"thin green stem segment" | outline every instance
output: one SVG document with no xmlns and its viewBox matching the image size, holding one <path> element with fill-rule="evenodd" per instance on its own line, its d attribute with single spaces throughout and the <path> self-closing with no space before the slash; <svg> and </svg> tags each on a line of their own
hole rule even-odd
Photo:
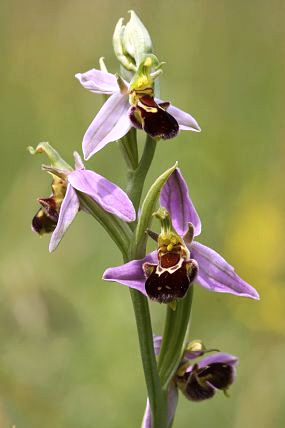
<svg viewBox="0 0 285 428">
<path fill-rule="evenodd" d="M 143 368 L 152 415 L 152 428 L 167 428 L 167 402 L 161 386 L 153 344 L 153 335 L 148 300 L 143 294 L 136 290 L 130 288 L 130 292 L 133 305 L 136 322 Z M 127 193 L 132 201 L 137 213 L 139 206 L 146 176 L 152 162 L 156 147 L 156 143 L 151 137 L 147 136 L 142 156 L 139 163 L 136 166 L 136 146 L 137 148 L 136 133 L 127 133 L 126 140 L 120 142 L 123 153 L 129 170 L 128 177 Z M 133 246 L 129 252 L 129 256 L 124 258 L 127 261 L 145 257 L 145 251 L 137 246 Z"/>
<path fill-rule="evenodd" d="M 136 130 L 135 128 L 131 128 L 129 132 L 119 140 L 120 150 L 121 148 L 122 153 L 127 165 L 130 170 L 135 170 L 138 166 L 138 150 L 136 134 Z"/>
<path fill-rule="evenodd" d="M 128 252 L 130 243 L 132 239 L 132 233 L 129 227 L 125 223 L 115 216 L 111 214 L 107 213 L 87 195 L 81 192 L 77 191 L 81 205 L 101 224 L 119 248 L 124 258 L 127 257 Z"/>
<path fill-rule="evenodd" d="M 167 428 L 167 401 L 161 387 L 160 379 L 158 374 L 156 358 L 154 353 L 153 340 L 151 321 L 148 302 L 146 297 L 138 291 L 133 289 L 130 289 L 131 296 L 135 315 L 138 334 L 143 367 L 148 394 L 152 415 L 152 428 Z"/>
<path fill-rule="evenodd" d="M 146 176 L 149 169 L 155 153 L 156 145 L 156 141 L 149 136 L 147 136 L 142 156 L 139 163 L 137 168 L 133 170 L 129 169 L 128 178 L 127 192 L 134 205 L 136 212 L 138 211 L 139 206 L 142 194 L 142 192 Z"/>
<path fill-rule="evenodd" d="M 183 353 L 184 343 L 190 318 L 193 295 L 193 286 L 191 286 L 186 296 L 182 300 L 178 302 L 175 310 L 171 309 L 168 305 L 167 310 L 166 319 L 158 366 L 161 383 L 163 389 L 167 389 L 169 383 L 175 374 Z"/>
</svg>

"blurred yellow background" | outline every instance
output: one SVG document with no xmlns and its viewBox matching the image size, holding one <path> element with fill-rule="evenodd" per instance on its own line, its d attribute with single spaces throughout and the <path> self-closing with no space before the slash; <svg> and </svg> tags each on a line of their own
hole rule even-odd
<svg viewBox="0 0 285 428">
<path fill-rule="evenodd" d="M 83 134 L 102 103 L 102 98 L 84 90 L 73 75 L 97 66 L 99 57 L 104 55 L 109 71 L 118 71 L 110 40 L 115 24 L 132 7 L 149 29 L 158 58 L 167 62 L 161 84 L 161 96 L 193 114 L 202 128 L 202 134 L 182 132 L 176 141 L 160 142 L 147 184 L 177 159 L 190 186 L 190 191 L 203 223 L 203 231 L 200 241 L 213 247 L 235 266 L 238 273 L 260 292 L 262 301 L 256 302 L 224 294 L 217 294 L 195 287 L 191 337 L 203 339 L 207 345 L 240 356 L 238 376 L 229 399 L 220 393 L 214 399 L 199 404 L 191 403 L 181 396 L 175 424 L 176 428 L 253 428 L 285 427 L 285 381 L 284 358 L 285 345 L 284 222 L 285 195 L 284 152 L 285 6 L 283 0 L 247 0 L 137 1 L 36 1 L 2 0 L 0 7 L 1 79 L 1 196 L 0 215 L 1 233 L 0 264 L 0 427 L 33 428 L 118 428 L 139 427 L 145 404 L 146 394 L 131 303 L 126 287 L 100 280 L 104 268 L 121 263 L 120 255 L 99 225 L 86 215 L 79 215 L 57 251 L 50 256 L 48 252 L 48 237 L 40 238 L 30 231 L 31 219 L 37 209 L 36 197 L 49 195 L 50 179 L 39 167 L 44 158 L 30 156 L 25 147 L 49 140 L 70 163 L 73 149 L 80 151 Z M 126 183 L 124 165 L 115 142 L 93 157 L 88 166 L 124 187 Z M 151 304 L 155 333 L 161 333 L 165 307 Z"/>
</svg>

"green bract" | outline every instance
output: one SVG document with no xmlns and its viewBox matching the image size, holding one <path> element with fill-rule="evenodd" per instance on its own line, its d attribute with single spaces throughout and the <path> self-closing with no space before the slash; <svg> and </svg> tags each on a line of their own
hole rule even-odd
<svg viewBox="0 0 285 428">
<path fill-rule="evenodd" d="M 54 148 L 47 142 L 40 142 L 35 149 L 31 146 L 27 148 L 29 152 L 33 155 L 43 153 L 45 153 L 50 161 L 51 166 L 52 166 L 57 169 L 61 170 L 65 170 L 72 171 L 72 167 L 66 162 L 64 160 Z"/>
<path fill-rule="evenodd" d="M 177 167 L 178 163 L 176 162 L 174 165 L 159 176 L 150 188 L 143 202 L 141 210 L 141 214 L 138 223 L 135 234 L 134 242 L 133 243 L 137 249 L 138 254 L 136 254 L 136 257 L 140 257 L 142 252 L 144 254 L 146 244 L 147 236 L 146 231 L 150 226 L 153 215 L 153 212 L 161 190 L 167 180 L 173 172 Z"/>
</svg>

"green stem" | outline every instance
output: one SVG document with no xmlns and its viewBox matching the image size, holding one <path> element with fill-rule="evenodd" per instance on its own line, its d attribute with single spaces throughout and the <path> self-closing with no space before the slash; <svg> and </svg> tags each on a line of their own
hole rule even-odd
<svg viewBox="0 0 285 428">
<path fill-rule="evenodd" d="M 171 309 L 168 305 L 167 310 L 165 325 L 159 359 L 158 368 L 163 390 L 167 388 L 169 383 L 175 374 L 183 353 L 184 343 L 190 318 L 193 295 L 193 286 L 191 286 L 186 296 L 182 300 L 178 302 L 175 310 Z"/>
<path fill-rule="evenodd" d="M 117 217 L 111 214 L 107 213 L 87 195 L 78 191 L 78 195 L 82 206 L 101 224 L 119 248 L 124 258 L 127 257 L 128 252 L 130 243 L 132 239 L 132 233 L 129 227 Z"/>
<path fill-rule="evenodd" d="M 143 294 L 136 290 L 130 289 L 131 296 L 135 315 L 141 355 L 145 378 L 151 410 L 152 416 L 152 428 L 167 428 L 167 400 L 162 390 L 157 368 L 157 364 L 153 344 L 153 338 L 150 314 L 149 309 L 148 300 Z"/>
<path fill-rule="evenodd" d="M 138 150 L 136 134 L 136 130 L 135 128 L 131 128 L 129 132 L 119 140 L 119 145 L 127 165 L 130 170 L 135 170 L 138 166 Z"/>
<path fill-rule="evenodd" d="M 139 207 L 142 194 L 142 192 L 146 176 L 149 169 L 155 153 L 156 145 L 156 141 L 149 136 L 147 136 L 142 156 L 137 168 L 129 171 L 128 178 L 127 192 L 134 205 L 137 212 Z"/>
<path fill-rule="evenodd" d="M 148 300 L 143 294 L 136 290 L 130 288 L 130 292 L 133 305 L 137 328 L 138 335 L 143 368 L 152 415 L 152 428 L 167 428 L 167 402 L 161 386 L 153 344 L 153 335 Z M 139 164 L 135 165 L 136 161 L 136 152 L 135 147 L 137 147 L 136 134 L 129 133 L 124 140 L 120 142 L 123 153 L 128 167 L 129 167 L 128 178 L 127 192 L 134 205 L 137 213 L 139 206 L 146 176 L 154 156 L 156 146 L 156 142 L 151 138 L 147 136 L 142 156 L 140 160 Z M 125 261 L 143 258 L 146 253 L 136 246 L 132 246 L 129 256 Z M 126 146 L 128 142 L 131 146 Z"/>
</svg>

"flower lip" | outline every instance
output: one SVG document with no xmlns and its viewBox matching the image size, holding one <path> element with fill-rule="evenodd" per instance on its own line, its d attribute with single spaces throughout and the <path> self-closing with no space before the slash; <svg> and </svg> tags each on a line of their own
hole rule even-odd
<svg viewBox="0 0 285 428">
<path fill-rule="evenodd" d="M 48 216 L 46 211 L 42 208 L 40 208 L 32 220 L 32 226 L 31 224 L 32 231 L 40 235 L 53 232 L 56 226 L 57 221 Z"/>
<path fill-rule="evenodd" d="M 183 298 L 186 294 L 190 285 L 196 277 L 198 270 L 198 264 L 193 260 L 189 260 L 185 261 L 184 259 L 179 257 L 179 261 L 174 266 L 170 264 L 177 261 L 177 253 L 172 258 L 173 254 L 164 255 L 168 258 L 167 264 L 169 268 L 164 268 L 159 264 L 157 265 L 145 263 L 143 267 L 146 276 L 145 289 L 148 297 L 160 303 L 169 303 L 175 300 Z"/>
<path fill-rule="evenodd" d="M 163 108 L 158 104 L 157 104 L 153 98 L 147 95 L 142 95 L 139 99 L 137 106 L 132 106 L 129 111 L 129 116 L 131 121 L 134 126 L 138 128 L 142 128 L 147 134 L 154 138 L 170 139 L 175 137 L 179 131 L 179 125 L 176 119 Z"/>
<path fill-rule="evenodd" d="M 56 226 L 58 219 L 61 204 L 64 198 L 66 190 L 66 183 L 63 179 L 53 175 L 52 192 L 51 196 L 47 198 L 38 198 L 38 202 L 42 207 L 38 210 L 36 214 L 32 220 L 32 230 L 40 235 L 53 232 Z"/>
</svg>

